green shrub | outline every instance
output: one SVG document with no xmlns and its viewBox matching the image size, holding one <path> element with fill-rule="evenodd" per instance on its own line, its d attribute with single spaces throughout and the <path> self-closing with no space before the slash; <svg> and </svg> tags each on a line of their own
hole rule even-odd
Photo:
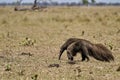
<svg viewBox="0 0 120 80">
<path fill-rule="evenodd" d="M 18 44 L 21 44 L 19 45 L 26 46 L 33 46 L 36 42 L 36 40 L 33 40 L 27 37 L 26 38 Z"/>
<path fill-rule="evenodd" d="M 8 64 L 5 69 L 5 71 L 10 71 L 11 70 L 11 66 Z"/>
</svg>

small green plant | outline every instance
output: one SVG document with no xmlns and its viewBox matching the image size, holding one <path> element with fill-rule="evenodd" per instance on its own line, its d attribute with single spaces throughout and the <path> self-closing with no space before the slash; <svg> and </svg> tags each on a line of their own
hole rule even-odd
<svg viewBox="0 0 120 80">
<path fill-rule="evenodd" d="M 17 73 L 21 76 L 24 75 L 25 71 L 26 70 L 21 70 Z"/>
<path fill-rule="evenodd" d="M 113 49 L 113 45 L 110 44 L 108 45 L 111 50 Z"/>
<path fill-rule="evenodd" d="M 36 74 L 30 78 L 32 78 L 32 80 L 37 80 L 38 75 Z"/>
<path fill-rule="evenodd" d="M 106 45 L 111 49 L 109 50 L 113 50 L 113 44 L 111 43 L 105 43 L 105 45 Z"/>
<path fill-rule="evenodd" d="M 11 67 L 8 63 L 5 69 L 5 71 L 11 71 Z"/>
<path fill-rule="evenodd" d="M 26 38 L 18 44 L 21 44 L 19 45 L 26 46 L 33 46 L 36 42 L 36 40 L 33 40 L 27 37 Z"/>
</svg>

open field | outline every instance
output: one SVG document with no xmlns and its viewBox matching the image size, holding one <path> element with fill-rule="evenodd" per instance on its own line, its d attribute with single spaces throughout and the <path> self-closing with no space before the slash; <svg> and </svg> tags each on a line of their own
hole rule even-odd
<svg viewBox="0 0 120 80">
<path fill-rule="evenodd" d="M 120 7 L 114 7 L 110 6 L 112 7 L 51 7 L 47 8 L 41 12 L 42 11 L 27 11 L 15 12 L 12 7 L 0 7 L 0 80 L 120 80 L 120 71 L 116 71 L 120 65 Z M 92 58 L 91 57 L 89 62 L 81 62 L 81 57 L 79 54 L 75 58 L 76 64 L 72 65 L 67 63 L 68 62 L 66 54 L 66 51 L 62 56 L 61 61 L 58 60 L 58 55 L 60 46 L 70 37 L 74 37 L 86 39 L 94 43 L 101 43 L 103 44 L 112 51 L 115 58 L 115 61 L 110 62 L 110 63 L 98 61 Z M 61 65 L 57 68 L 58 67 L 47 67 L 51 64 L 57 64 Z M 25 39 L 28 38 L 30 39 Z"/>
</svg>

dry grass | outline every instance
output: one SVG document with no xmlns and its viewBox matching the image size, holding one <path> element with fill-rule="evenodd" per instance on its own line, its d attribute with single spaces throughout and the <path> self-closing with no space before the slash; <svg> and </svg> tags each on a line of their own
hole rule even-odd
<svg viewBox="0 0 120 80">
<path fill-rule="evenodd" d="M 115 70 L 120 66 L 120 32 L 120 7 L 50 7 L 46 9 L 42 12 L 38 11 L 15 12 L 13 11 L 13 7 L 0 7 L 0 80 L 119 80 L 120 76 L 120 72 Z M 72 65 L 68 64 L 65 52 L 64 53 L 61 61 L 58 61 L 58 55 L 60 46 L 63 44 L 66 39 L 71 38 L 69 37 L 74 37 L 83 38 L 89 40 L 94 43 L 100 43 L 104 44 L 110 49 L 112 49 L 113 54 L 115 57 L 115 61 L 110 63 L 102 62 L 96 60 L 91 58 L 92 59 L 88 62 L 81 62 L 79 61 L 81 58 L 79 54 L 75 59 L 77 64 Z M 58 64 L 61 66 L 57 68 L 53 67 L 51 68 L 47 67 L 51 64 Z M 36 42 L 32 45 L 28 45 L 27 47 L 26 43 L 29 44 L 29 41 L 26 41 L 27 36 L 28 37 L 30 41 L 34 41 Z M 21 53 L 25 53 L 24 55 Z"/>
</svg>

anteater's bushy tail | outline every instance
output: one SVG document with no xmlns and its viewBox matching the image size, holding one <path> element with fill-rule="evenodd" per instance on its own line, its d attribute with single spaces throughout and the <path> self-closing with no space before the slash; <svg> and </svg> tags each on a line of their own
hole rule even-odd
<svg viewBox="0 0 120 80">
<path fill-rule="evenodd" d="M 114 58 L 111 51 L 104 46 L 105 45 L 99 44 L 95 44 L 92 46 L 91 47 L 89 50 L 89 55 L 93 57 L 98 60 L 103 61 L 110 62 L 111 60 L 114 61 Z"/>
</svg>

